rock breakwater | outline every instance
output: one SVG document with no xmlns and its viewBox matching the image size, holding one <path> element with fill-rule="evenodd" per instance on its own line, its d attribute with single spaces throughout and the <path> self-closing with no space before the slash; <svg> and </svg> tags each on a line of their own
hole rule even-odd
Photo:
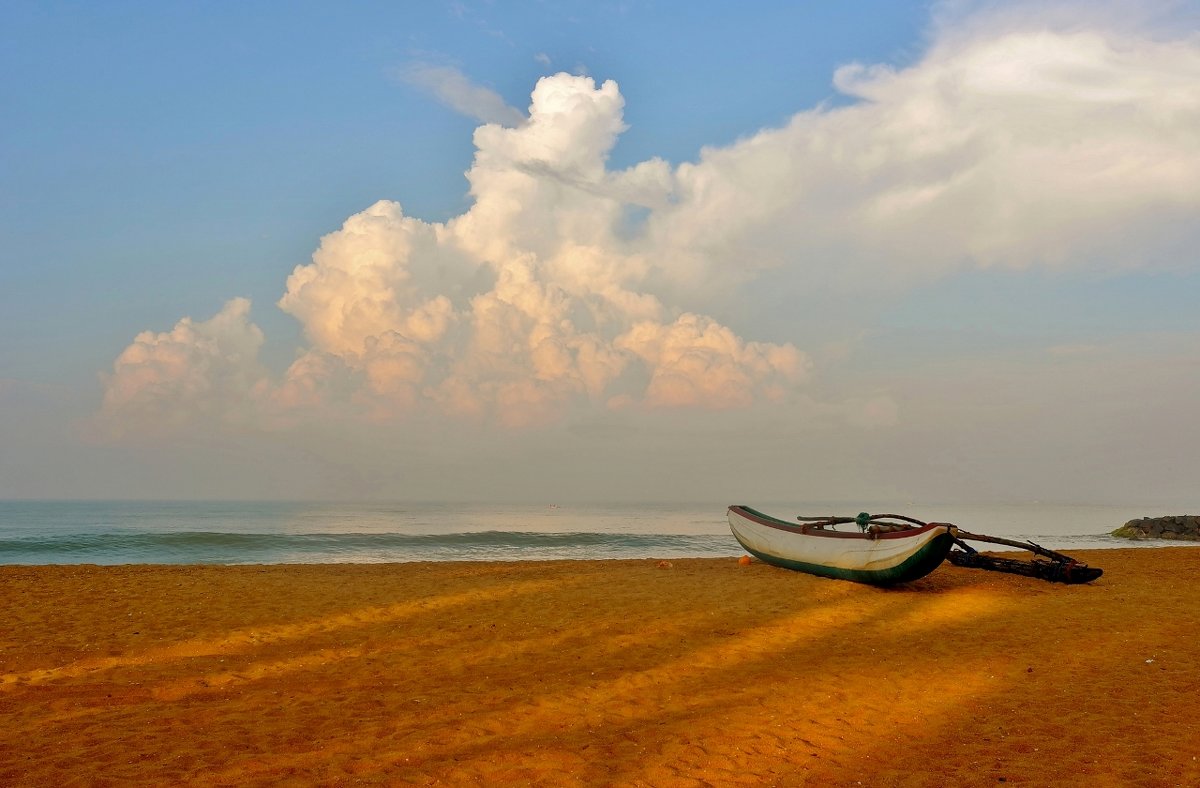
<svg viewBox="0 0 1200 788">
<path fill-rule="evenodd" d="M 1112 536 L 1133 539 L 1170 539 L 1196 541 L 1200 540 L 1200 515 L 1175 515 L 1158 517 L 1145 517 L 1128 521 L 1125 525 L 1113 531 Z"/>
</svg>

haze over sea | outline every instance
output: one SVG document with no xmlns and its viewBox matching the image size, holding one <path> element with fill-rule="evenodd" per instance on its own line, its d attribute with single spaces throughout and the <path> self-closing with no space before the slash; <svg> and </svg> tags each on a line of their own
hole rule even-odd
<svg viewBox="0 0 1200 788">
<path fill-rule="evenodd" d="M 0 564 L 242 564 L 715 557 L 740 555 L 743 551 L 730 534 L 721 504 L 578 504 L 500 505 L 419 503 L 71 501 L 0 501 Z M 906 505 L 898 512 L 926 520 L 952 522 L 972 531 L 1025 540 L 1063 551 L 1149 545 L 1108 536 L 1109 532 L 1135 516 L 1169 513 L 1131 506 L 1030 504 L 982 505 Z M 747 503 L 779 516 L 897 511 L 895 504 Z"/>
</svg>

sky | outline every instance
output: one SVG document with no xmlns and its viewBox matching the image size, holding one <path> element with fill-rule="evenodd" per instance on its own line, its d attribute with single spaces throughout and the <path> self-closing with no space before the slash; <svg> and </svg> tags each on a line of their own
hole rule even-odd
<svg viewBox="0 0 1200 788">
<path fill-rule="evenodd" d="M 692 3 L 636 2 L 61 3 L 16 1 L 0 14 L 0 498 L 301 499 L 529 502 L 754 501 L 1045 502 L 1200 507 L 1200 3 Z"/>
</svg>

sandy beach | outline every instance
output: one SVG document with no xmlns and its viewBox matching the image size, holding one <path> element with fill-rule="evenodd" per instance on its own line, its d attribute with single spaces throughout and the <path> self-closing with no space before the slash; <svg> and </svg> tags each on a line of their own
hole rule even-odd
<svg viewBox="0 0 1200 788">
<path fill-rule="evenodd" d="M 0 633 L 0 785 L 246 784 L 845 785 L 905 786 L 994 784 L 1163 786 L 1200 785 L 1200 612 L 1194 600 L 1200 549 L 1164 548 L 1094 551 L 1076 556 L 1106 571 L 1096 584 L 1070 587 L 944 565 L 922 582 L 885 590 L 724 559 L 470 563 L 362 565 L 0 567 L 4 620 Z"/>
</svg>

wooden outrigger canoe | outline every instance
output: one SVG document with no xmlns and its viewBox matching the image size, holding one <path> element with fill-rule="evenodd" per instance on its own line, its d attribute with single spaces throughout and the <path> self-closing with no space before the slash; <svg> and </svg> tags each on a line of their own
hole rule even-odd
<svg viewBox="0 0 1200 788">
<path fill-rule="evenodd" d="M 955 541 L 949 525 L 937 523 L 906 529 L 866 531 L 860 533 L 837 531 L 812 524 L 787 522 L 764 514 L 746 506 L 729 506 L 728 517 L 733 536 L 750 553 L 766 563 L 817 575 L 879 585 L 888 585 L 912 581 L 928 575 L 943 562 Z"/>
<path fill-rule="evenodd" d="M 1010 573 L 1070 584 L 1088 583 L 1100 577 L 1104 571 L 1034 543 L 970 533 L 950 523 L 928 523 L 902 515 L 861 513 L 854 517 L 798 517 L 796 523 L 776 519 L 744 505 L 729 506 L 728 517 L 733 535 L 747 551 L 767 563 L 816 575 L 879 585 L 908 582 L 926 576 L 947 559 L 957 566 Z M 1016 547 L 1050 560 L 1022 561 L 980 554 L 966 540 Z M 835 526 L 852 523 L 860 527 L 860 533 L 837 531 Z"/>
</svg>

